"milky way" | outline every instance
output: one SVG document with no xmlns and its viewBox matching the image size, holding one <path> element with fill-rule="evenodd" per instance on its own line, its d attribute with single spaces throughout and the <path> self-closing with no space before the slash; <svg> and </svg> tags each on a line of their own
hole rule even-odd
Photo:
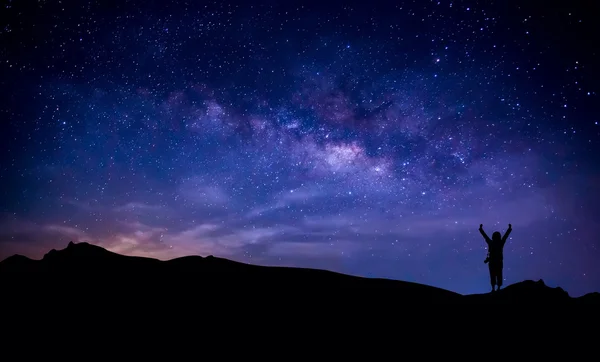
<svg viewBox="0 0 600 362">
<path fill-rule="evenodd" d="M 488 291 L 485 244 L 477 229 L 481 223 L 488 233 L 505 230 L 510 222 L 514 229 L 505 249 L 505 284 L 541 278 L 576 295 L 600 289 L 598 237 L 598 156 L 597 64 L 590 11 L 582 8 L 539 9 L 512 2 L 419 1 L 387 6 L 309 6 L 187 2 L 120 2 L 41 1 L 33 5 L 4 1 L 8 21 L 1 30 L 2 124 L 0 259 L 18 252 L 38 259 L 51 248 L 64 248 L 69 240 L 91 242 L 120 253 L 167 259 L 189 254 L 214 255 L 257 264 L 314 267 L 361 275 L 416 281 L 465 293 Z"/>
</svg>

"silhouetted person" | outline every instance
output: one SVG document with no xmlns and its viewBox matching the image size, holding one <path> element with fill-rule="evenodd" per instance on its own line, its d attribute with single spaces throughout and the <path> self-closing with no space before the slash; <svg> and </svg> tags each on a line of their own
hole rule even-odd
<svg viewBox="0 0 600 362">
<path fill-rule="evenodd" d="M 488 245 L 488 256 L 484 262 L 488 263 L 490 277 L 492 288 L 492 292 L 496 290 L 494 286 L 498 285 L 498 290 L 501 288 L 503 279 L 503 248 L 508 237 L 512 230 L 512 225 L 510 224 L 503 237 L 499 231 L 494 231 L 491 240 L 483 230 L 483 225 L 480 224 L 479 230 Z"/>
</svg>

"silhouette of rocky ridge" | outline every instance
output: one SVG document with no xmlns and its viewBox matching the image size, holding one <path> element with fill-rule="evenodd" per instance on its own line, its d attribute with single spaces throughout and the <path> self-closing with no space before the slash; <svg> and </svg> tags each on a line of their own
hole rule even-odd
<svg viewBox="0 0 600 362">
<path fill-rule="evenodd" d="M 310 293 L 311 289 L 320 294 L 334 290 L 359 291 L 367 289 L 366 297 L 381 296 L 397 298 L 398 302 L 477 303 L 600 303 L 600 293 L 592 293 L 576 298 L 570 297 L 568 293 L 560 288 L 552 288 L 545 285 L 543 281 L 525 281 L 508 286 L 499 292 L 469 295 L 463 295 L 435 287 L 409 282 L 385 279 L 357 277 L 323 270 L 282 267 L 257 266 L 215 257 L 188 256 L 165 261 L 148 258 L 124 256 L 91 244 L 70 242 L 65 249 L 49 251 L 41 260 L 33 260 L 20 255 L 14 255 L 0 262 L 0 289 L 7 298 L 16 300 L 34 296 L 51 295 L 55 298 L 70 298 L 74 296 L 94 295 L 106 298 L 113 295 L 121 300 L 128 298 L 142 298 L 165 299 L 192 298 L 199 295 L 218 295 L 214 291 L 221 293 L 246 293 L 263 290 Z"/>
</svg>

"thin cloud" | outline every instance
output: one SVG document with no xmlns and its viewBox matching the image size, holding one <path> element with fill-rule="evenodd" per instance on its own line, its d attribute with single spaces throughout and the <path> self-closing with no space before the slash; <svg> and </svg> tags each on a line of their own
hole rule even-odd
<svg viewBox="0 0 600 362">
<path fill-rule="evenodd" d="M 92 241 L 92 238 L 88 236 L 86 232 L 80 229 L 74 227 L 59 225 L 49 224 L 51 225 L 43 225 L 42 230 L 52 234 L 58 234 L 65 237 L 71 238 L 76 241 L 87 242 Z"/>
<path fill-rule="evenodd" d="M 274 243 L 269 246 L 267 253 L 271 256 L 276 257 L 289 256 L 312 257 L 320 258 L 327 257 L 348 257 L 353 255 L 357 252 L 362 249 L 362 243 L 354 241 L 350 241 L 336 240 L 335 242 L 327 243 L 290 242 L 284 242 Z"/>
<path fill-rule="evenodd" d="M 201 178 L 191 178 L 182 182 L 179 188 L 179 193 L 184 199 L 193 203 L 203 204 L 207 206 L 215 205 L 216 206 L 225 204 L 229 202 L 230 198 L 226 191 L 221 187 L 213 185 L 207 184 Z"/>
<path fill-rule="evenodd" d="M 155 205 L 138 202 L 130 202 L 123 205 L 118 206 L 114 208 L 114 211 L 119 212 L 128 212 L 136 214 L 158 212 L 165 211 L 166 207 L 159 205 Z"/>
<path fill-rule="evenodd" d="M 273 198 L 272 202 L 266 205 L 262 205 L 254 208 L 247 213 L 245 217 L 251 218 L 264 215 L 266 213 L 282 209 L 294 204 L 299 204 L 311 202 L 315 199 L 326 196 L 325 192 L 318 188 L 313 186 L 305 186 L 297 188 L 283 191 L 276 194 Z"/>
</svg>

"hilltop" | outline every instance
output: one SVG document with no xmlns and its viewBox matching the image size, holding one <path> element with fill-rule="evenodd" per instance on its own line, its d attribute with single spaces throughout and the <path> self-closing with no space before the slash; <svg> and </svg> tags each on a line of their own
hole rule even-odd
<svg viewBox="0 0 600 362">
<path fill-rule="evenodd" d="M 322 270 L 285 267 L 273 267 L 252 265 L 215 257 L 188 256 L 165 261 L 148 258 L 121 255 L 91 244 L 70 242 L 65 249 L 49 251 L 41 260 L 33 260 L 21 255 L 15 255 L 0 262 L 0 286 L 6 299 L 16 301 L 26 297 L 37 297 L 50 296 L 54 299 L 67 299 L 89 297 L 106 299 L 117 298 L 121 301 L 152 297 L 153 302 L 185 300 L 209 297 L 213 299 L 235 295 L 242 298 L 251 298 L 251 294 L 262 293 L 318 297 L 333 291 L 371 298 L 385 296 L 389 302 L 462 303 L 470 304 L 543 302 L 548 303 L 600 303 L 600 294 L 594 292 L 578 298 L 572 298 L 563 289 L 547 287 L 542 281 L 525 281 L 511 285 L 496 293 L 465 295 L 434 287 L 410 282 L 353 276 Z"/>
</svg>

